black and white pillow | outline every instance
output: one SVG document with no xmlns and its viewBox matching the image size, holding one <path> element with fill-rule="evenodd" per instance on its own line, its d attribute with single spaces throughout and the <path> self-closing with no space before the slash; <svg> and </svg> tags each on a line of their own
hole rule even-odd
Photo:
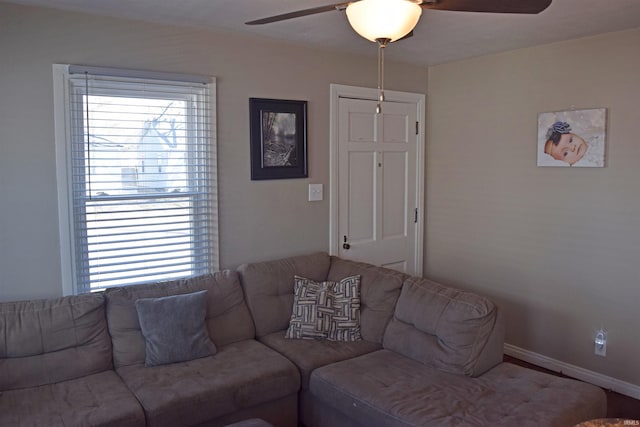
<svg viewBox="0 0 640 427">
<path fill-rule="evenodd" d="M 284 337 L 292 339 L 326 339 L 334 341 L 361 341 L 360 326 L 360 276 L 352 276 L 337 282 L 330 281 L 318 282 L 299 276 L 294 277 L 294 302 L 289 327 Z"/>
<path fill-rule="evenodd" d="M 334 282 L 332 294 L 333 304 L 334 309 L 328 335 L 328 339 L 334 341 L 361 341 L 360 324 L 360 275 L 345 278 L 339 282 Z"/>
</svg>

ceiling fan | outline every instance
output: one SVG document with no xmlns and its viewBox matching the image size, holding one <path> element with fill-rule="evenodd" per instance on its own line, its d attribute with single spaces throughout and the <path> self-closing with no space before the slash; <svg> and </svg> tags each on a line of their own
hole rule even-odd
<svg viewBox="0 0 640 427">
<path fill-rule="evenodd" d="M 356 0 L 348 2 L 338 3 L 295 11 L 246 22 L 247 25 L 261 25 L 332 11 L 345 11 L 350 25 L 359 35 L 378 44 L 378 78 L 379 100 L 376 112 L 380 112 L 381 104 L 384 100 L 384 49 L 389 43 L 411 37 L 421 15 L 423 9 L 429 9 L 464 12 L 506 13 L 515 14 L 536 14 L 542 12 L 551 4 L 552 0 Z"/>
</svg>

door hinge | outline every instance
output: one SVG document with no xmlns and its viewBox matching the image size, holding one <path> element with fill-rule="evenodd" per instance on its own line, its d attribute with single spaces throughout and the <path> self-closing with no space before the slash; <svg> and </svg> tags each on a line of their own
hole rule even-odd
<svg viewBox="0 0 640 427">
<path fill-rule="evenodd" d="M 414 213 L 414 223 L 417 223 L 418 221 L 418 208 L 415 208 Z"/>
<path fill-rule="evenodd" d="M 419 123 L 417 120 L 415 123 L 415 134 L 418 135 L 419 133 Z"/>
</svg>

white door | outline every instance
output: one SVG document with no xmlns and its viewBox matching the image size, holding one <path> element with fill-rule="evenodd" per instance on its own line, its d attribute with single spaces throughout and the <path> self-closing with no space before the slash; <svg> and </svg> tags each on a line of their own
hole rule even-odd
<svg viewBox="0 0 640 427">
<path fill-rule="evenodd" d="M 418 133 L 417 104 L 413 102 L 384 102 L 381 114 L 376 114 L 377 101 L 360 99 L 340 98 L 338 102 L 337 149 L 337 168 L 332 168 L 337 175 L 337 207 L 338 257 L 362 261 L 412 274 L 422 275 L 421 226 L 422 217 L 418 203 L 422 198 L 419 194 L 423 188 L 418 179 L 423 177 L 417 171 L 422 165 L 422 150 L 418 150 L 419 138 Z"/>
</svg>

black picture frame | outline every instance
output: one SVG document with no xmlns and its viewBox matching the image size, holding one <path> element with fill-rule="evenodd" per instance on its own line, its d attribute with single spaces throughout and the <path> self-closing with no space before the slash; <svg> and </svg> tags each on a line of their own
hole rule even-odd
<svg viewBox="0 0 640 427">
<path fill-rule="evenodd" d="M 250 98 L 250 146 L 251 168 L 251 180 L 263 180 L 304 178 L 308 177 L 307 164 L 307 101 L 285 100 L 257 98 Z"/>
</svg>

